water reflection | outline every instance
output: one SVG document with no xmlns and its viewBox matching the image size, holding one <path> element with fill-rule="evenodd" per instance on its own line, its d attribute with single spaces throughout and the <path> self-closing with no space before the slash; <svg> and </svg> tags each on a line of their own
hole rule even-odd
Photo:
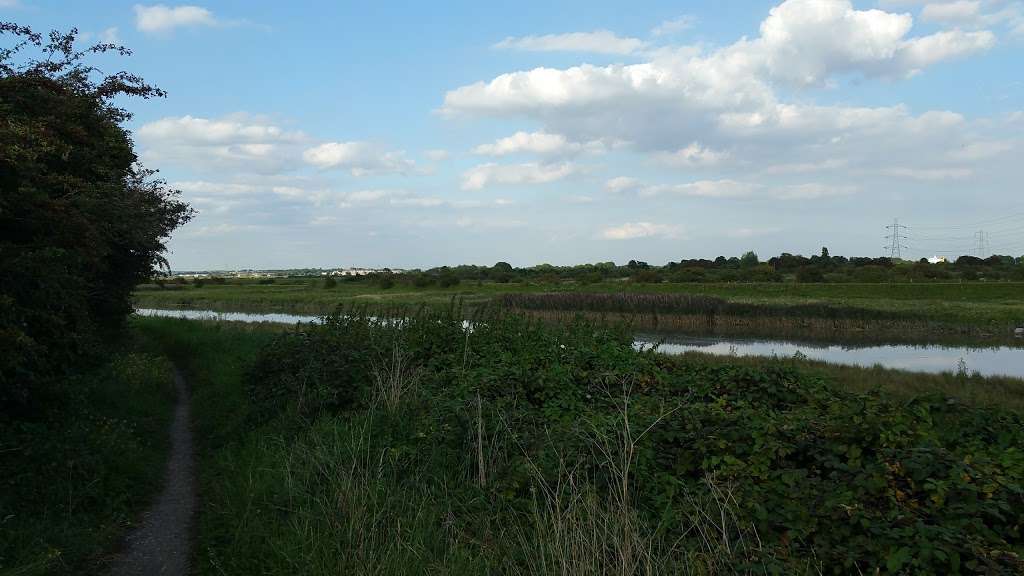
<svg viewBox="0 0 1024 576">
<path fill-rule="evenodd" d="M 221 312 L 206 310 L 189 310 L 177 309 L 173 310 L 155 309 L 147 309 L 143 308 L 135 311 L 138 316 L 179 318 L 193 320 L 232 321 L 236 322 L 257 323 L 263 322 L 279 324 L 285 324 L 308 323 L 312 322 L 319 323 L 322 319 L 318 316 L 289 314 L 285 313 L 261 313 Z"/>
<path fill-rule="evenodd" d="M 781 340 L 748 340 L 730 337 L 691 337 L 679 335 L 639 334 L 635 344 L 646 348 L 658 343 L 658 351 L 669 354 L 680 354 L 693 351 L 719 355 L 781 357 L 793 357 L 799 355 L 811 360 L 866 367 L 878 365 L 888 368 L 932 373 L 955 372 L 963 366 L 970 372 L 977 372 L 986 376 L 1008 376 L 1024 378 L 1024 348 L 923 345 L 879 345 L 857 346 L 800 342 Z M 135 312 L 141 316 L 171 317 L 184 319 L 288 324 L 320 322 L 319 316 L 278 313 L 263 314 L 198 310 L 174 310 L 140 309 Z"/>
<path fill-rule="evenodd" d="M 1004 346 L 996 347 L 943 346 L 933 345 L 889 345 L 855 346 L 785 341 L 706 338 L 674 336 L 638 335 L 637 344 L 649 346 L 657 343 L 659 351 L 670 354 L 680 354 L 693 351 L 719 355 L 786 357 L 802 356 L 812 360 L 866 367 L 878 365 L 888 368 L 931 373 L 956 372 L 964 365 L 969 373 L 977 372 L 986 376 L 1010 376 L 1024 378 L 1024 349 Z"/>
</svg>

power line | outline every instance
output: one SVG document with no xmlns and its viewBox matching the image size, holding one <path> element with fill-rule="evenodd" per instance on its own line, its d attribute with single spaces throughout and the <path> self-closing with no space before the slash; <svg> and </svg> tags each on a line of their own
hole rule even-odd
<svg viewBox="0 0 1024 576">
<path fill-rule="evenodd" d="M 935 226 L 914 226 L 913 229 L 932 230 L 968 229 L 973 228 L 1000 223 L 1017 218 L 1024 217 L 1024 211 L 1015 213 L 994 218 L 965 224 L 959 224 Z"/>
<path fill-rule="evenodd" d="M 988 245 L 988 241 L 987 236 L 984 230 L 979 230 L 975 235 L 977 242 L 977 251 L 976 256 L 979 258 L 984 258 L 986 255 Z"/>
<path fill-rule="evenodd" d="M 899 223 L 899 218 L 893 220 L 893 224 L 885 227 L 892 232 L 884 238 L 890 240 L 889 244 L 887 248 L 890 254 L 890 258 L 898 259 L 902 259 L 902 250 L 908 246 L 903 245 L 903 241 L 907 239 L 906 235 L 901 232 L 908 230 L 908 227 Z"/>
</svg>

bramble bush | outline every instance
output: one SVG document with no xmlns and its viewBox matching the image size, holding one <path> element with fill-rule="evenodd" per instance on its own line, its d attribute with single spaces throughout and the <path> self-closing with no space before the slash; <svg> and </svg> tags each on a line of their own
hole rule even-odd
<svg viewBox="0 0 1024 576">
<path fill-rule="evenodd" d="M 131 54 L 125 47 L 99 43 L 84 49 L 75 46 L 77 31 L 55 32 L 46 37 L 26 27 L 0 21 L 0 119 L 0 266 L 0 413 L 15 418 L 39 418 L 54 398 L 66 393 L 61 381 L 80 367 L 104 338 L 121 329 L 132 310 L 131 292 L 165 264 L 164 242 L 173 230 L 187 222 L 194 212 L 163 182 L 138 164 L 130 135 L 123 125 L 131 114 L 118 106 L 122 96 L 159 97 L 165 93 L 126 71 L 107 75 L 84 62 L 89 55 L 106 53 Z"/>
<path fill-rule="evenodd" d="M 906 402 L 842 391 L 790 364 L 764 368 L 665 356 L 633 347 L 629 333 L 580 320 L 564 325 L 543 324 L 514 314 L 488 314 L 465 328 L 460 315 L 419 312 L 388 321 L 353 312 L 331 315 L 322 326 L 309 325 L 280 336 L 264 350 L 249 376 L 251 397 L 261 420 L 289 421 L 297 415 L 321 423 L 374 411 L 373 375 L 397 347 L 415 368 L 417 379 L 397 415 L 372 418 L 372 436 L 399 472 L 396 482 L 422 482 L 424 476 L 443 483 L 457 517 L 450 520 L 471 530 L 479 516 L 529 510 L 541 477 L 556 477 L 566 469 L 575 470 L 601 494 L 628 493 L 632 505 L 662 536 L 697 555 L 704 543 L 690 528 L 702 505 L 727 492 L 736 522 L 722 529 L 725 538 L 736 538 L 746 525 L 754 529 L 761 544 L 729 559 L 733 570 L 785 574 L 814 568 L 824 573 L 942 573 L 1015 574 L 1022 570 L 1024 508 L 1024 421 L 1019 414 L 966 406 L 949 397 L 925 397 Z M 608 441 L 622 434 L 624 416 L 631 438 L 628 474 L 608 465 Z"/>
</svg>

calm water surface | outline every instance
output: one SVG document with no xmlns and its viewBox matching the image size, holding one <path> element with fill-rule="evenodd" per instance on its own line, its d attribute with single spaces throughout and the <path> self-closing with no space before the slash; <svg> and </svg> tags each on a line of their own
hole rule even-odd
<svg viewBox="0 0 1024 576">
<path fill-rule="evenodd" d="M 659 352 L 670 354 L 697 352 L 719 355 L 793 357 L 799 353 L 809 359 L 832 363 L 867 367 L 878 365 L 888 368 L 932 373 L 955 372 L 963 365 L 969 371 L 988 376 L 1008 376 L 1024 378 L 1024 348 L 1003 346 L 991 347 L 888 345 L 858 346 L 750 339 L 641 334 L 637 336 L 636 346 L 649 347 L 657 343 Z M 263 314 L 190 310 L 139 309 L 135 312 L 141 316 L 172 317 L 190 319 L 293 324 L 297 323 L 320 322 L 317 316 L 276 313 Z"/>
</svg>

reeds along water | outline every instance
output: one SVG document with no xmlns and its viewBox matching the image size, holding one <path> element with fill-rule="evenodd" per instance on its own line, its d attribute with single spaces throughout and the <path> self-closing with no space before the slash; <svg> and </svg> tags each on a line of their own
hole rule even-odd
<svg viewBox="0 0 1024 576">
<path fill-rule="evenodd" d="M 544 294 L 512 294 L 501 297 L 497 303 L 504 309 L 523 313 L 548 321 L 565 321 L 580 315 L 597 322 L 626 324 L 636 331 L 758 337 L 787 337 L 826 341 L 840 340 L 846 343 L 986 344 L 1014 344 L 1011 327 L 991 329 L 943 323 L 921 318 L 913 314 L 825 304 L 778 305 L 729 302 L 721 298 L 697 295 L 606 293 L 591 294 L 569 293 L 548 293 Z"/>
</svg>

